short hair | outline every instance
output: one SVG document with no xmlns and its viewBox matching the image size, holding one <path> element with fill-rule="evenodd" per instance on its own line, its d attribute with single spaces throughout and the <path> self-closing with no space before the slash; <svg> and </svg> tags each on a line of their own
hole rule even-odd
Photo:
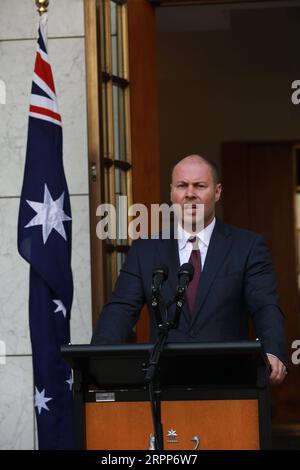
<svg viewBox="0 0 300 470">
<path fill-rule="evenodd" d="M 221 183 L 221 181 L 220 172 L 218 167 L 215 162 L 209 159 L 198 154 L 193 154 L 182 157 L 173 165 L 171 175 L 173 175 L 174 170 L 177 165 L 178 164 L 183 160 L 189 157 L 193 157 L 194 156 L 198 157 L 207 164 L 210 168 L 212 172 L 213 177 L 215 182 L 215 184 Z"/>
</svg>

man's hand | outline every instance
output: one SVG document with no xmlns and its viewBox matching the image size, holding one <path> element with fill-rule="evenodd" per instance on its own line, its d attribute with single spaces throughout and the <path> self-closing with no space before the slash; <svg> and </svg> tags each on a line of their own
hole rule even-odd
<svg viewBox="0 0 300 470">
<path fill-rule="evenodd" d="M 269 378 L 270 384 L 272 385 L 279 384 L 283 381 L 287 374 L 287 371 L 285 365 L 275 356 L 271 354 L 267 354 L 268 359 L 271 366 L 271 372 Z"/>
</svg>

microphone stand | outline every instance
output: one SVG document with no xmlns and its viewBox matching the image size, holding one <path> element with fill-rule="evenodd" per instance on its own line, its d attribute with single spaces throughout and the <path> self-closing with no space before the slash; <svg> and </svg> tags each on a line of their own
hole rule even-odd
<svg viewBox="0 0 300 470">
<path fill-rule="evenodd" d="M 177 328 L 181 312 L 185 302 L 185 288 L 178 288 L 175 300 L 176 304 L 176 309 L 173 321 L 167 321 L 167 309 L 160 295 L 160 289 L 152 289 L 152 300 L 151 304 L 155 314 L 158 325 L 158 337 L 151 352 L 148 366 L 146 370 L 145 382 L 148 386 L 149 396 L 150 400 L 155 440 L 155 450 L 164 450 L 163 435 L 163 428 L 161 420 L 161 392 L 158 377 L 158 369 L 161 356 L 164 349 L 169 332 L 172 328 Z"/>
</svg>

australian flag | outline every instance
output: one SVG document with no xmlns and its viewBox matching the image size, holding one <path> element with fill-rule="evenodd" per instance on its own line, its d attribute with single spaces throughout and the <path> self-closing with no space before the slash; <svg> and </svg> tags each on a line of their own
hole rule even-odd
<svg viewBox="0 0 300 470">
<path fill-rule="evenodd" d="M 48 60 L 46 31 L 47 15 L 43 14 L 40 19 L 36 57 L 30 102 L 27 150 L 23 184 L 20 203 L 18 226 L 18 248 L 20 255 L 30 264 L 29 309 L 29 318 L 34 377 L 34 397 L 38 431 L 39 449 L 70 449 L 74 448 L 73 427 L 72 371 L 61 357 L 60 350 L 61 345 L 70 343 L 70 316 L 73 294 L 73 284 L 71 266 L 71 211 L 68 190 L 63 167 L 62 152 L 62 129 L 51 68 Z"/>
</svg>

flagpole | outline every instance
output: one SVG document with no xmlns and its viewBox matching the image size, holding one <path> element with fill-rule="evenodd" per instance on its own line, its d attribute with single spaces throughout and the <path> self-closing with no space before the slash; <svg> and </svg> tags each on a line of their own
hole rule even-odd
<svg viewBox="0 0 300 470">
<path fill-rule="evenodd" d="M 40 16 L 43 14 L 47 12 L 49 4 L 49 0 L 35 0 L 35 3 L 37 7 L 37 10 Z"/>
</svg>

